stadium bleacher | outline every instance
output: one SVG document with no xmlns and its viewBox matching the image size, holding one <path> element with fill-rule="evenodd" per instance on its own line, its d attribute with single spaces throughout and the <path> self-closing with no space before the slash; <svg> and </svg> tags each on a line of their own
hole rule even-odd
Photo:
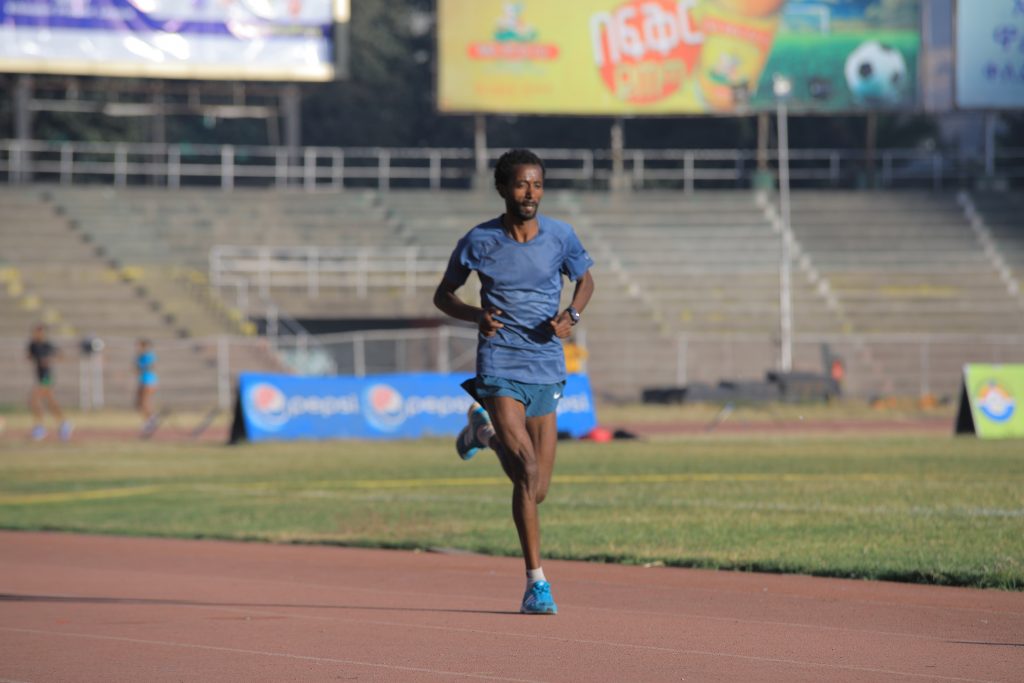
<svg viewBox="0 0 1024 683">
<path fill-rule="evenodd" d="M 81 375 L 76 364 L 80 339 L 90 336 L 108 340 L 103 367 L 108 405 L 130 407 L 134 378 L 134 340 L 143 336 L 154 340 L 160 357 L 161 398 L 166 405 L 209 404 L 216 400 L 216 384 L 207 380 L 217 352 L 206 343 L 180 343 L 206 335 L 239 333 L 239 327 L 195 299 L 164 270 L 179 259 L 161 241 L 144 232 L 145 222 L 130 212 L 152 202 L 187 203 L 167 192 L 153 193 L 146 201 L 126 202 L 106 189 L 61 191 L 0 189 L 0 201 L 4 214 L 4 228 L 0 233 L 0 251 L 6 268 L 17 278 L 17 297 L 9 293 L 4 303 L 2 335 L 8 350 L 0 364 L 0 394 L 5 402 L 21 402 L 32 382 L 23 347 L 33 324 L 47 322 L 68 360 L 59 373 L 58 396 L 67 402 L 77 401 Z M 237 349 L 234 361 L 241 366 L 278 369 L 282 366 L 256 342 Z M 185 237 L 201 230 L 201 223 L 185 221 L 178 229 Z M 64 201 L 65 197 L 88 198 L 80 204 Z"/>
<path fill-rule="evenodd" d="M 1024 199 L 1019 194 L 1007 193 L 975 193 L 965 196 L 965 200 L 971 203 L 992 240 L 993 245 L 1009 270 L 1008 274 L 1019 292 L 1024 283 Z"/>
<path fill-rule="evenodd" d="M 46 318 L 72 337 L 90 333 L 119 338 L 192 339 L 241 332 L 244 327 L 231 286 L 212 292 L 207 286 L 211 249 L 217 245 L 331 249 L 416 247 L 428 255 L 412 286 L 378 285 L 355 297 L 351 286 L 325 279 L 312 295 L 303 279 L 273 281 L 270 298 L 287 315 L 302 318 L 440 318 L 430 300 L 447 252 L 471 226 L 501 212 L 500 200 L 490 191 L 365 191 L 325 192 L 127 188 L 49 187 L 3 190 L 0 199 L 7 219 L 1 234 L 4 338 L 24 338 L 32 321 Z M 971 198 L 991 237 L 991 249 L 978 235 L 962 202 L 950 193 L 796 192 L 792 197 L 794 370 L 822 372 L 822 343 L 843 356 L 848 368 L 848 390 L 853 394 L 955 392 L 960 365 L 968 361 L 1007 360 L 1013 349 L 1003 342 L 978 343 L 984 335 L 1024 335 L 1021 301 L 1001 271 L 999 257 L 1019 284 L 1024 267 L 1024 241 L 1020 233 L 1020 200 L 1004 194 Z M 590 354 L 589 371 L 598 396 L 616 399 L 637 398 L 644 386 L 759 378 L 777 365 L 779 342 L 779 259 L 782 239 L 775 200 L 744 191 L 609 193 L 548 191 L 544 212 L 572 223 L 595 258 L 596 295 L 582 327 Z M 238 367 L 275 368 L 276 360 L 263 348 L 238 356 Z M 196 373 L 210 372 L 211 350 L 193 351 Z M 477 288 L 471 283 L 464 296 L 474 302 Z M 181 376 L 190 375 L 182 359 Z"/>
<path fill-rule="evenodd" d="M 792 206 L 793 233 L 802 250 L 837 299 L 851 336 L 870 340 L 860 349 L 868 355 L 878 391 L 912 394 L 924 389 L 946 395 L 955 392 L 961 365 L 972 360 L 1001 360 L 1002 348 L 978 343 L 985 335 L 1019 335 L 1024 329 L 1019 298 L 1007 289 L 953 194 L 902 192 L 841 193 L 818 191 L 795 193 Z"/>
</svg>

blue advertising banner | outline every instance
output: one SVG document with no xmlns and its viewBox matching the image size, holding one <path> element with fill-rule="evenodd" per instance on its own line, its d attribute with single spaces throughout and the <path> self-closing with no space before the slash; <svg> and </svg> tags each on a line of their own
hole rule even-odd
<svg viewBox="0 0 1024 683">
<path fill-rule="evenodd" d="M 375 439 L 397 439 L 433 436 L 456 436 L 466 423 L 466 411 L 473 401 L 458 385 L 469 377 L 464 374 L 428 373 L 378 375 L 363 377 L 305 377 L 273 374 L 243 373 L 239 378 L 236 422 L 244 427 L 245 437 L 250 441 L 310 439 L 314 440 L 348 438 Z M 597 424 L 587 375 L 570 375 L 558 409 L 558 429 L 577 437 L 583 436 Z"/>
<path fill-rule="evenodd" d="M 1024 0 L 958 0 L 956 14 L 956 105 L 963 108 L 1007 109 L 1024 107 Z"/>
<path fill-rule="evenodd" d="M 329 81 L 334 75 L 332 42 L 335 23 L 348 21 L 348 0 L 291 0 L 284 2 L 241 0 L 0 0 L 0 71 L 143 77 Z"/>
</svg>

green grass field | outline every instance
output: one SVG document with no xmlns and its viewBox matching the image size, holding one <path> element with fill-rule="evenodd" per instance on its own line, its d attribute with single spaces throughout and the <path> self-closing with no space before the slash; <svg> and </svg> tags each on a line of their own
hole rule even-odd
<svg viewBox="0 0 1024 683">
<path fill-rule="evenodd" d="M 695 438 L 561 444 L 553 488 L 541 511 L 545 556 L 557 558 L 804 573 L 1024 590 L 1024 459 L 1020 442 L 982 442 L 971 438 L 848 436 L 731 437 L 714 435 Z M 267 444 L 231 447 L 193 443 L 92 441 L 30 443 L 12 429 L 0 439 L 0 527 L 159 536 L 248 539 L 406 548 L 454 548 L 500 555 L 519 554 L 511 519 L 509 487 L 493 456 L 486 452 L 467 464 L 456 459 L 449 440 Z"/>
</svg>

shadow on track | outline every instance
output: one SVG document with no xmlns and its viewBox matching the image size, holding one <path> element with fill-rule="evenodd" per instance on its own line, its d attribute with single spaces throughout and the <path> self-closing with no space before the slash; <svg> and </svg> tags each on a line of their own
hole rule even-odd
<svg viewBox="0 0 1024 683">
<path fill-rule="evenodd" d="M 70 596 L 28 595 L 6 594 L 0 593 L 0 602 L 23 602 L 87 604 L 134 605 L 150 605 L 204 607 L 284 609 L 324 609 L 405 612 L 427 612 L 473 614 L 519 615 L 519 611 L 514 611 L 438 608 L 394 607 L 343 605 L 281 604 L 269 603 L 230 603 L 142 598 Z"/>
</svg>

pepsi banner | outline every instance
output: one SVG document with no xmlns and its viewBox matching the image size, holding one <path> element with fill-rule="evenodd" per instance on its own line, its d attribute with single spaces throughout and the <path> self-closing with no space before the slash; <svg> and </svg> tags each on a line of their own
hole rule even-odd
<svg viewBox="0 0 1024 683">
<path fill-rule="evenodd" d="M 232 430 L 232 441 L 294 440 L 359 439 L 398 439 L 457 435 L 466 423 L 466 413 L 473 400 L 458 385 L 469 377 L 464 374 L 428 373 L 378 375 L 362 377 L 308 377 L 244 372 L 239 378 L 235 423 Z M 591 389 L 586 375 L 570 375 L 558 409 L 558 429 L 575 437 L 583 436 L 596 426 Z"/>
<path fill-rule="evenodd" d="M 1024 397 L 1024 365 L 1007 365 L 969 364 L 964 366 L 959 410 L 956 427 L 956 433 L 976 434 L 980 438 L 1024 438 L 1024 413 L 1017 405 L 1018 398 Z"/>
</svg>

